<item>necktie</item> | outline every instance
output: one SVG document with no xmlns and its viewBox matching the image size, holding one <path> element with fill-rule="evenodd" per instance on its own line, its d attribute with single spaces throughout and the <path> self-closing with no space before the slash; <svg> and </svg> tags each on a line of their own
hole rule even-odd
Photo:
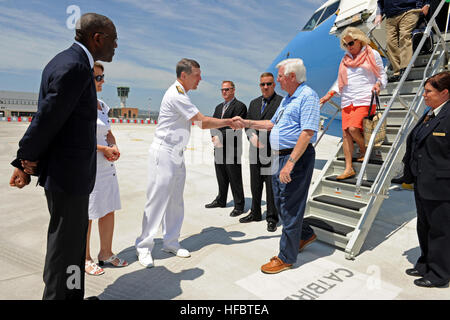
<svg viewBox="0 0 450 320">
<path fill-rule="evenodd" d="M 427 123 L 427 122 L 435 117 L 435 115 L 433 111 L 430 116 L 430 114 L 428 114 L 426 115 L 423 121 L 423 123 Z"/>
<path fill-rule="evenodd" d="M 222 110 L 222 114 L 221 118 L 223 118 L 224 114 L 226 111 L 229 105 L 229 103 L 224 103 Z"/>
<path fill-rule="evenodd" d="M 265 108 L 267 104 L 267 100 L 263 99 L 263 102 L 261 110 L 261 115 L 263 113 Z"/>
</svg>

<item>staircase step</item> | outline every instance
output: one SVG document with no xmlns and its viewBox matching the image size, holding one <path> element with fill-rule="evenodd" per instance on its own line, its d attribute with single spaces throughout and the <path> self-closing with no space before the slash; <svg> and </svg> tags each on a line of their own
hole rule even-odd
<svg viewBox="0 0 450 320">
<path fill-rule="evenodd" d="M 336 179 L 337 175 L 333 175 L 325 178 L 326 180 L 343 183 L 347 184 L 356 185 L 357 180 L 356 178 L 352 178 L 343 180 L 338 180 Z M 371 187 L 373 183 L 372 181 L 363 180 L 361 185 L 367 187 Z"/>
<path fill-rule="evenodd" d="M 319 202 L 311 199 L 308 203 L 305 212 L 305 217 L 311 215 L 317 217 L 323 217 L 330 220 L 339 221 L 343 223 L 351 226 L 355 226 L 357 224 L 363 213 L 362 212 L 349 209 L 341 207 L 334 206 L 323 202 Z"/>
<path fill-rule="evenodd" d="M 422 66 L 420 67 L 413 67 L 408 75 L 407 80 L 421 80 L 423 79 L 423 75 L 425 68 L 426 67 Z"/>
<path fill-rule="evenodd" d="M 311 226 L 325 230 L 342 236 L 346 236 L 346 235 L 354 230 L 354 228 L 349 226 L 338 223 L 337 222 L 320 219 L 313 216 L 309 216 L 303 219 L 311 225 Z"/>
<path fill-rule="evenodd" d="M 381 165 L 385 162 L 383 160 L 379 159 L 369 159 L 369 164 Z M 337 160 L 341 161 L 345 161 L 345 158 L 343 157 L 338 157 Z M 357 158 L 352 158 L 352 162 L 356 162 Z"/>
<path fill-rule="evenodd" d="M 370 188 L 365 186 L 361 186 L 361 190 L 359 194 L 356 193 L 356 184 L 344 183 L 339 182 L 341 181 L 334 181 L 324 179 L 324 180 L 320 181 L 320 185 L 318 189 L 316 189 L 316 195 L 318 194 L 329 195 L 338 197 L 342 199 L 354 200 L 366 203 L 370 200 L 370 196 L 368 195 Z"/>
<path fill-rule="evenodd" d="M 342 173 L 345 169 L 345 161 L 343 157 L 339 158 L 341 159 L 335 159 L 332 164 L 327 171 L 325 175 L 325 176 L 338 175 L 342 174 Z M 369 162 L 366 168 L 366 171 L 364 176 L 363 179 L 370 181 L 371 181 L 375 180 L 378 174 L 381 165 L 378 163 L 371 163 Z M 360 162 L 353 162 L 352 166 L 358 175 L 360 171 L 362 163 Z"/>
<path fill-rule="evenodd" d="M 327 243 L 331 245 L 340 249 L 345 250 L 346 247 L 349 240 L 349 236 L 345 236 L 335 233 L 313 226 L 312 227 L 314 231 L 317 236 L 317 239 L 322 242 Z"/>
<path fill-rule="evenodd" d="M 350 200 L 327 195 L 321 195 L 313 198 L 313 200 L 337 206 L 342 207 L 353 210 L 358 211 L 362 208 L 366 206 L 366 204 L 364 203 L 359 202 Z"/>
<path fill-rule="evenodd" d="M 400 94 L 409 94 L 416 93 L 419 86 L 421 82 L 421 80 L 414 80 L 410 81 L 405 81 L 403 85 L 400 89 Z M 397 88 L 398 82 L 392 82 L 387 84 L 386 88 L 381 91 L 381 94 L 386 95 L 392 95 L 395 89 Z"/>
</svg>

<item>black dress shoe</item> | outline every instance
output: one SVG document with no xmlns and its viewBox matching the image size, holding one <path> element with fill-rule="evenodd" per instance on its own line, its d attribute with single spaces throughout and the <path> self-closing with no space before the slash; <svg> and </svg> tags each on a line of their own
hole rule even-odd
<svg viewBox="0 0 450 320">
<path fill-rule="evenodd" d="M 414 268 L 410 268 L 410 269 L 405 270 L 405 273 L 410 276 L 418 277 L 422 277 L 422 276 L 419 272 L 419 271 Z"/>
<path fill-rule="evenodd" d="M 240 219 L 239 220 L 240 223 L 247 223 L 255 221 L 261 221 L 261 216 L 257 216 L 255 215 L 251 212 L 250 214 Z"/>
<path fill-rule="evenodd" d="M 411 176 L 407 176 L 403 175 L 403 176 L 396 178 L 391 179 L 391 183 L 398 184 L 403 184 L 403 183 L 407 184 L 411 184 L 415 181 L 414 180 Z"/>
<path fill-rule="evenodd" d="M 240 215 L 244 213 L 243 210 L 235 209 L 233 209 L 233 210 L 230 214 L 231 217 L 235 217 Z"/>
<path fill-rule="evenodd" d="M 267 223 L 267 231 L 271 232 L 275 232 L 277 230 L 277 226 L 275 222 L 271 221 L 270 221 L 268 222 Z"/>
<path fill-rule="evenodd" d="M 401 76 L 399 75 L 393 75 L 389 77 L 388 78 L 388 82 L 398 82 L 400 80 Z"/>
<path fill-rule="evenodd" d="M 391 183 L 398 184 L 402 184 L 404 180 L 403 176 L 398 178 L 393 178 L 391 181 Z"/>
<path fill-rule="evenodd" d="M 226 207 L 226 204 L 221 204 L 216 200 L 214 200 L 214 201 L 210 203 L 205 205 L 205 208 L 214 208 L 219 207 L 223 208 Z"/>
<path fill-rule="evenodd" d="M 430 281 L 430 280 L 423 278 L 418 279 L 414 280 L 414 284 L 421 287 L 433 288 L 434 287 L 444 287 L 448 286 L 448 282 L 444 284 L 435 284 Z"/>
</svg>

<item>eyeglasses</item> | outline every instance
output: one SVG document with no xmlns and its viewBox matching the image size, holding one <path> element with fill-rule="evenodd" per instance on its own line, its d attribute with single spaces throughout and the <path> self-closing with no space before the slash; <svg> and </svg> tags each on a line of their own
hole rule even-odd
<svg viewBox="0 0 450 320">
<path fill-rule="evenodd" d="M 226 92 L 235 88 L 222 88 L 221 90 L 222 92 Z"/>
<path fill-rule="evenodd" d="M 105 75 L 103 74 L 101 75 L 95 76 L 94 79 L 98 82 L 102 81 L 104 79 Z"/>
<path fill-rule="evenodd" d="M 273 85 L 273 82 L 268 82 L 264 83 L 260 83 L 261 88 L 262 87 L 269 86 L 269 87 Z"/>
<path fill-rule="evenodd" d="M 347 43 L 343 43 L 343 46 L 347 48 L 348 47 L 350 47 L 354 45 L 356 40 L 352 40 L 354 41 L 351 41 Z"/>
</svg>

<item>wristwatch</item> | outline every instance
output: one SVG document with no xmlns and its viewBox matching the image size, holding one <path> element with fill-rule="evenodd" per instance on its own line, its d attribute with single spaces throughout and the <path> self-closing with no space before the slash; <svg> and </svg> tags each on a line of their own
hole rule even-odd
<svg viewBox="0 0 450 320">
<path fill-rule="evenodd" d="M 296 161 L 290 156 L 289 155 L 288 161 L 289 161 L 295 164 Z"/>
</svg>

